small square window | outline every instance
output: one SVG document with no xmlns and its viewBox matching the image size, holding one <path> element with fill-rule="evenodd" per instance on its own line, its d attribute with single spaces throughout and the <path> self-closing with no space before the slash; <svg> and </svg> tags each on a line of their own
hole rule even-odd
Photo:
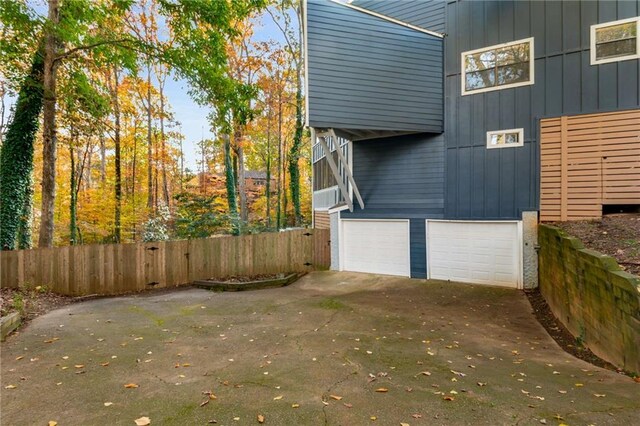
<svg viewBox="0 0 640 426">
<path fill-rule="evenodd" d="M 591 26 L 591 65 L 599 64 L 640 58 L 640 41 L 638 36 L 640 33 L 640 17 L 633 18 L 599 24 Z"/>
<path fill-rule="evenodd" d="M 487 148 L 499 148 L 514 147 L 523 146 L 524 142 L 523 137 L 523 129 L 522 128 L 518 129 L 514 129 L 495 131 L 491 131 L 487 132 Z"/>
</svg>

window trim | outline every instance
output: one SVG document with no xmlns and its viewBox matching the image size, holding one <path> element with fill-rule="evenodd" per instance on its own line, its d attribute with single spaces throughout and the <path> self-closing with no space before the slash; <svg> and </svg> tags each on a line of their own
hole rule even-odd
<svg viewBox="0 0 640 426">
<path fill-rule="evenodd" d="M 534 37 L 530 37 L 514 41 L 488 46 L 473 50 L 461 52 L 461 96 L 471 95 L 473 94 L 519 87 L 535 84 L 535 54 Z M 506 47 L 524 43 L 529 43 L 530 58 L 529 59 L 529 81 L 514 83 L 503 85 L 499 85 L 472 90 L 466 90 L 466 81 L 465 58 L 468 55 Z"/>
<path fill-rule="evenodd" d="M 640 16 L 591 25 L 590 30 L 590 65 L 596 65 L 622 61 L 636 59 L 640 59 Z M 625 24 L 632 22 L 636 22 L 636 54 L 599 59 L 596 58 L 596 30 L 605 27 Z"/>
<path fill-rule="evenodd" d="M 486 149 L 512 148 L 524 146 L 524 128 L 515 128 L 513 129 L 498 130 L 492 131 L 488 131 L 486 135 Z M 492 135 L 506 134 L 508 133 L 518 133 L 518 138 L 519 142 L 517 143 L 497 145 L 491 145 L 490 143 Z"/>
</svg>

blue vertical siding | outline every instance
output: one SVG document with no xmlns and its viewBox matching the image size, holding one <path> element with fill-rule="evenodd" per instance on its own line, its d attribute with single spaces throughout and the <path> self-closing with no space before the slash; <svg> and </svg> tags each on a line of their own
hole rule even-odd
<svg viewBox="0 0 640 426">
<path fill-rule="evenodd" d="M 541 117 L 600 112 L 640 107 L 640 61 L 634 60 L 592 66 L 590 62 L 589 41 L 591 25 L 640 15 L 640 1 L 568 1 L 451 1 L 447 3 L 445 53 L 445 90 L 446 188 L 445 217 L 452 219 L 519 219 L 522 211 L 539 209 L 539 161 L 538 126 Z M 534 36 L 535 50 L 535 85 L 462 96 L 460 92 L 460 56 L 461 52 Z M 486 131 L 524 127 L 525 147 L 486 150 Z"/>
</svg>

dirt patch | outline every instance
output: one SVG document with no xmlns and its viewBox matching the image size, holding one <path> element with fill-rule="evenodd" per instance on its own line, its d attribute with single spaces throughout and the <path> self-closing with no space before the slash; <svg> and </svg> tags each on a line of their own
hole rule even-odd
<svg viewBox="0 0 640 426">
<path fill-rule="evenodd" d="M 614 257 L 625 271 L 635 275 L 640 275 L 640 214 L 636 213 L 609 215 L 597 220 L 550 223 L 560 228 L 569 234 L 581 240 L 586 247 Z"/>
<path fill-rule="evenodd" d="M 577 340 L 554 315 L 539 290 L 539 289 L 525 291 L 533 310 L 534 314 L 539 322 L 562 349 L 576 357 L 599 367 L 605 368 L 610 370 L 619 371 L 616 367 L 592 353 L 589 349 L 581 345 Z"/>
<path fill-rule="evenodd" d="M 55 294 L 50 292 L 43 288 L 29 289 L 16 289 L 2 288 L 0 291 L 0 316 L 5 316 L 13 312 L 19 312 L 22 318 L 22 322 L 25 323 L 36 317 L 44 314 L 50 311 L 82 299 Z"/>
</svg>

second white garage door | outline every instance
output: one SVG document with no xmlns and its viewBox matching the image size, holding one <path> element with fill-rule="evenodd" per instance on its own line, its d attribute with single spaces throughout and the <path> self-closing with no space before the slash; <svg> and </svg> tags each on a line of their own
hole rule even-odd
<svg viewBox="0 0 640 426">
<path fill-rule="evenodd" d="M 346 219 L 341 221 L 341 269 L 347 271 L 362 272 L 404 276 L 410 276 L 409 237 L 409 220 L 352 220 Z"/>
<path fill-rule="evenodd" d="M 427 225 L 427 265 L 429 278 L 483 284 L 495 285 L 519 288 L 522 281 L 521 262 L 521 226 L 519 222 L 460 222 L 434 221 L 428 220 Z"/>
</svg>

